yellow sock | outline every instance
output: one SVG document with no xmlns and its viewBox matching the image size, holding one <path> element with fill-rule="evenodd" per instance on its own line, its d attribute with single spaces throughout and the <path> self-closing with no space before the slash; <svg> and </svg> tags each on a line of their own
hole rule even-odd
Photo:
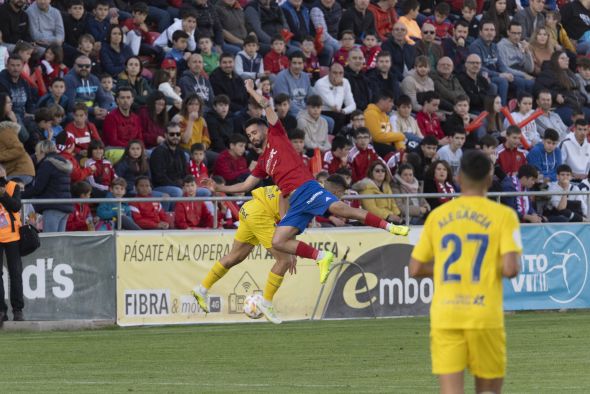
<svg viewBox="0 0 590 394">
<path fill-rule="evenodd" d="M 282 283 L 284 277 L 270 272 L 267 280 L 263 295 L 263 298 L 268 301 L 272 301 L 275 294 L 278 290 Z"/>
<path fill-rule="evenodd" d="M 204 288 L 209 289 L 220 279 L 228 272 L 227 268 L 223 267 L 219 261 L 217 261 L 208 273 L 204 279 L 201 284 Z"/>
</svg>

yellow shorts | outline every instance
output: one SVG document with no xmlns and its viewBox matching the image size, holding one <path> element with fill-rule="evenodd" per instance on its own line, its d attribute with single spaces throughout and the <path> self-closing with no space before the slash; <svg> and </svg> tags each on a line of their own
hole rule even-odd
<svg viewBox="0 0 590 394">
<path fill-rule="evenodd" d="M 255 245 L 261 244 L 264 248 L 269 249 L 272 247 L 272 240 L 276 226 L 274 215 L 270 214 L 262 203 L 256 200 L 250 200 L 241 207 L 240 212 L 240 218 L 238 228 L 234 239 L 240 242 Z"/>
<path fill-rule="evenodd" d="M 505 374 L 506 362 L 506 337 L 504 328 L 496 329 L 436 329 L 432 328 L 430 336 L 431 346 L 432 368 L 433 374 L 440 375 L 459 372 L 468 368 L 474 376 L 486 379 L 502 378 Z"/>
</svg>

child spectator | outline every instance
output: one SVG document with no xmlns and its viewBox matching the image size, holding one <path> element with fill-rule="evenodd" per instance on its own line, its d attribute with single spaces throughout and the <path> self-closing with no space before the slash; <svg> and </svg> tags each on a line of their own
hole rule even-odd
<svg viewBox="0 0 590 394">
<path fill-rule="evenodd" d="M 502 190 L 506 192 L 522 192 L 529 191 L 535 185 L 538 175 L 536 168 L 528 164 L 524 164 L 518 169 L 517 173 L 510 176 L 506 176 L 502 182 Z M 535 210 L 533 201 L 527 196 L 517 196 L 515 197 L 506 197 L 502 198 L 502 203 L 513 208 L 517 214 L 521 222 L 526 223 L 536 223 L 547 222 L 547 218 L 540 215 Z"/>
<path fill-rule="evenodd" d="M 297 128 L 288 133 L 289 139 L 292 145 L 296 152 L 300 155 L 303 162 L 304 166 L 311 170 L 311 166 L 310 157 L 306 155 L 305 150 L 305 132 L 302 130 Z"/>
<path fill-rule="evenodd" d="M 576 80 L 579 85 L 579 92 L 586 98 L 586 103 L 590 103 L 590 58 L 585 56 L 577 58 L 576 62 L 577 72 L 575 75 Z"/>
<path fill-rule="evenodd" d="M 94 49 L 98 51 L 107 40 L 108 32 L 113 21 L 112 19 L 108 18 L 109 10 L 109 0 L 97 0 L 94 6 L 93 16 L 88 19 L 87 26 L 87 30 L 94 38 L 98 44 Z"/>
<path fill-rule="evenodd" d="M 123 21 L 122 26 L 122 31 L 126 38 L 126 42 L 130 47 L 134 55 L 151 56 L 156 57 L 156 63 L 160 63 L 162 55 L 162 50 L 158 47 L 147 44 L 151 39 L 149 33 L 149 29 L 146 23 L 146 21 L 149 11 L 148 5 L 143 2 L 136 2 L 131 9 L 132 17 Z"/>
<path fill-rule="evenodd" d="M 349 53 L 355 46 L 355 36 L 353 30 L 343 30 L 340 35 L 340 49 L 338 49 L 334 55 L 333 59 L 333 63 L 338 63 L 345 67 L 348 65 L 348 59 Z"/>
<path fill-rule="evenodd" d="M 105 195 L 113 179 L 116 178 L 116 174 L 111 162 L 104 158 L 105 147 L 102 141 L 98 140 L 94 140 L 89 143 L 88 150 L 88 159 L 85 163 L 85 167 L 94 166 L 96 169 L 93 174 L 88 179 L 89 182 L 95 190 L 99 190 L 103 193 L 94 193 Z"/>
<path fill-rule="evenodd" d="M 219 201 L 217 207 L 217 219 L 218 227 L 229 228 L 235 228 L 235 223 L 239 222 L 239 208 L 234 201 Z M 219 185 L 225 185 L 225 180 L 220 176 L 212 176 L 212 181 Z M 226 194 L 222 192 L 215 192 L 215 196 L 226 196 Z"/>
<path fill-rule="evenodd" d="M 230 98 L 226 95 L 220 94 L 222 95 L 216 95 L 213 100 L 213 110 L 206 113 L 205 117 L 210 133 L 211 145 L 210 149 L 215 152 L 219 153 L 226 149 L 229 144 L 229 137 L 234 133 L 234 123 L 232 118 L 229 114 Z"/>
<path fill-rule="evenodd" d="M 416 120 L 424 136 L 431 135 L 435 136 L 439 142 L 439 145 L 445 145 L 449 143 L 448 138 L 444 133 L 441 126 L 441 122 L 436 112 L 438 111 L 440 102 L 438 93 L 431 91 L 423 93 L 421 102 L 422 110 L 416 115 Z"/>
<path fill-rule="evenodd" d="M 38 108 L 47 107 L 53 104 L 58 104 L 64 108 L 69 108 L 69 102 L 68 97 L 64 94 L 66 88 L 64 79 L 60 77 L 56 77 L 48 86 L 49 92 L 40 99 L 37 105 Z"/>
<path fill-rule="evenodd" d="M 282 93 L 274 96 L 275 110 L 279 119 L 285 128 L 288 133 L 297 128 L 298 121 L 294 116 L 290 114 L 290 99 L 289 95 L 285 93 Z"/>
<path fill-rule="evenodd" d="M 115 99 L 115 93 L 113 90 L 114 83 L 113 78 L 110 74 L 105 73 L 100 76 L 100 80 L 101 86 L 104 92 L 104 100 L 101 105 L 101 106 L 109 112 L 113 110 L 117 107 Z"/>
<path fill-rule="evenodd" d="M 188 51 L 192 52 L 196 50 L 195 32 L 197 25 L 197 14 L 196 10 L 189 8 L 184 8 L 180 15 L 181 19 L 177 19 L 154 41 L 154 45 L 161 47 L 166 53 L 172 45 L 172 38 L 175 31 L 181 30 L 188 34 L 188 46 L 187 44 Z"/>
<path fill-rule="evenodd" d="M 210 75 L 212 71 L 219 67 L 220 57 L 219 53 L 213 51 L 213 43 L 211 37 L 204 36 L 199 38 L 198 45 L 199 45 L 200 53 L 203 59 L 203 68 L 207 75 Z"/>
<path fill-rule="evenodd" d="M 74 211 L 68 215 L 66 226 L 66 231 L 95 231 L 94 220 L 89 205 L 85 203 L 74 203 Z M 92 192 L 92 188 L 90 184 L 81 180 L 71 186 L 71 193 L 73 198 L 86 199 L 90 198 Z"/>
<path fill-rule="evenodd" d="M 196 143 L 191 146 L 191 157 L 188 163 L 188 173 L 193 176 L 196 180 L 197 184 L 199 185 L 205 180 L 209 178 L 207 167 L 204 162 L 205 158 L 205 146 L 201 143 Z"/>
<path fill-rule="evenodd" d="M 454 100 L 453 113 L 447 117 L 445 121 L 442 125 L 442 129 L 447 136 L 451 136 L 454 131 L 459 129 L 464 130 L 467 125 L 471 122 L 471 118 L 469 114 L 469 97 L 463 94 L 459 94 Z M 472 149 L 477 143 L 477 137 L 475 132 L 469 134 L 470 138 L 468 137 L 470 143 L 467 145 Z"/>
<path fill-rule="evenodd" d="M 416 120 L 411 114 L 412 110 L 412 103 L 410 97 L 403 95 L 398 98 L 396 103 L 397 109 L 390 118 L 390 122 L 394 131 L 395 130 L 404 133 L 410 147 L 416 147 L 424 137 Z"/>
<path fill-rule="evenodd" d="M 130 204 L 130 208 L 132 213 L 132 217 L 135 223 L 142 229 L 168 229 L 169 227 L 168 217 L 162 206 L 159 202 L 144 202 L 138 201 Z M 152 187 L 150 179 L 146 176 L 138 176 L 135 181 L 135 187 L 138 197 L 152 197 Z"/>
<path fill-rule="evenodd" d="M 587 218 L 588 208 L 586 201 L 586 196 L 582 195 L 567 195 L 569 194 L 560 195 L 554 194 L 550 200 L 551 211 L 547 212 L 546 214 L 550 222 L 583 222 Z M 557 180 L 549 183 L 548 192 L 576 192 L 581 191 L 577 185 L 572 183 L 572 169 L 566 164 L 562 164 L 557 169 Z"/>
<path fill-rule="evenodd" d="M 549 128 L 545 130 L 542 142 L 540 142 L 533 147 L 527 156 L 528 163 L 536 168 L 543 177 L 542 181 L 546 184 L 557 181 L 557 169 L 562 163 L 561 150 L 558 146 L 559 142 L 559 133 L 553 129 Z"/>
<path fill-rule="evenodd" d="M 306 111 L 300 111 L 297 117 L 297 127 L 305 132 L 305 149 L 312 150 L 318 148 L 323 152 L 330 151 L 330 143 L 328 140 L 328 123 L 321 115 L 323 103 L 321 97 L 316 95 L 307 96 L 306 103 Z"/>
<path fill-rule="evenodd" d="M 415 44 L 417 40 L 422 40 L 421 30 L 416 20 L 419 14 L 420 8 L 420 3 L 416 0 L 406 0 L 403 4 L 402 9 L 404 15 L 399 18 L 399 22 L 403 23 L 406 27 L 407 31 L 406 38 L 406 42 L 411 45 Z"/>
<path fill-rule="evenodd" d="M 263 76 L 259 78 L 258 82 L 258 86 L 257 93 L 258 93 L 266 99 L 268 100 L 268 105 L 269 103 L 270 107 L 274 109 L 274 100 L 272 94 L 272 84 L 270 78 L 267 76 Z"/>
<path fill-rule="evenodd" d="M 166 99 L 166 103 L 173 103 L 175 108 L 180 109 L 182 105 L 182 100 L 180 88 L 175 85 L 172 80 L 170 71 L 173 70 L 176 72 L 176 62 L 172 59 L 164 59 L 161 65 L 161 69 L 154 72 L 153 86 L 156 87 L 159 92 L 163 93 Z M 166 112 L 170 110 L 173 107 L 170 105 L 166 105 Z"/>
<path fill-rule="evenodd" d="M 337 170 L 341 168 L 349 168 L 348 157 L 351 150 L 352 146 L 349 140 L 342 136 L 336 136 L 332 141 L 331 146 L 331 150 L 325 153 L 323 159 L 323 169 L 327 171 L 330 175 L 336 173 Z"/>
<path fill-rule="evenodd" d="M 56 146 L 59 153 L 63 158 L 70 162 L 72 166 L 72 170 L 70 174 L 71 183 L 73 184 L 77 182 L 84 181 L 96 171 L 96 166 L 91 166 L 84 168 L 81 167 L 77 159 L 73 155 L 75 147 L 75 139 L 73 135 L 67 132 L 63 132 L 56 139 Z"/>
<path fill-rule="evenodd" d="M 466 133 L 464 129 L 457 128 L 450 135 L 450 139 L 448 144 L 440 148 L 437 153 L 439 159 L 446 161 L 450 165 L 455 183 L 457 183 L 457 177 L 459 173 L 460 163 L 463 154 L 462 148 L 465 142 L 466 137 Z"/>
<path fill-rule="evenodd" d="M 552 11 L 545 11 L 545 27 L 550 37 L 557 44 L 555 50 L 564 50 L 571 54 L 576 54 L 576 48 L 569 37 L 567 32 L 561 23 L 561 13 L 557 10 Z"/>
<path fill-rule="evenodd" d="M 150 177 L 150 169 L 148 160 L 144 145 L 141 140 L 131 140 L 126 147 L 123 155 L 119 161 L 115 164 L 115 171 L 117 176 L 126 180 L 127 193 L 133 193 L 135 182 L 138 177 Z"/>
<path fill-rule="evenodd" d="M 117 228 L 119 205 L 118 203 L 99 203 L 96 214 L 101 219 L 96 225 L 96 230 L 112 230 Z M 125 196 L 128 185 L 124 178 L 120 177 L 113 180 L 109 188 L 106 198 L 122 198 Z M 121 203 L 121 228 L 125 230 L 140 230 L 141 228 L 133 221 L 130 207 L 128 203 Z"/>
<path fill-rule="evenodd" d="M 465 0 L 463 6 L 461 10 L 462 15 L 459 20 L 467 23 L 469 27 L 467 41 L 467 45 L 469 45 L 475 40 L 479 37 L 479 22 L 476 17 L 477 11 L 477 6 L 475 0 Z"/>
<path fill-rule="evenodd" d="M 63 24 L 64 26 L 64 47 L 68 50 L 74 50 L 78 44 L 80 37 L 87 31 L 87 22 L 88 16 L 85 11 L 83 0 L 72 0 L 68 2 L 67 9 L 67 14 L 62 13 Z"/>
<path fill-rule="evenodd" d="M 304 66 L 303 71 L 309 74 L 310 79 L 312 84 L 319 79 L 320 73 L 320 66 L 314 43 L 314 38 L 310 36 L 306 36 L 302 41 L 300 47 L 301 51 L 304 56 Z"/>
<path fill-rule="evenodd" d="M 101 139 L 95 126 L 92 122 L 88 121 L 88 109 L 84 103 L 78 103 L 74 105 L 73 116 L 73 121 L 67 124 L 65 128 L 65 131 L 72 134 L 75 139 L 75 148 L 74 152 L 81 157 L 88 157 L 87 152 L 89 143 L 94 140 L 101 141 Z"/>
<path fill-rule="evenodd" d="M 62 45 L 52 44 L 46 49 L 41 62 L 41 68 L 43 76 L 44 85 L 49 87 L 55 78 L 63 78 L 69 71 L 68 67 L 63 63 L 64 59 L 64 53 Z M 64 90 L 65 92 L 65 85 Z"/>
<path fill-rule="evenodd" d="M 275 75 L 281 71 L 289 67 L 289 62 L 288 58 L 285 54 L 285 50 L 286 46 L 285 40 L 282 36 L 278 35 L 278 36 L 273 37 L 271 44 L 271 50 L 265 55 L 264 60 L 264 69 L 265 71 Z"/>
<path fill-rule="evenodd" d="M 343 136 L 353 143 L 355 136 L 357 130 L 362 127 L 365 127 L 365 116 L 363 110 L 356 110 L 351 113 L 350 118 L 350 123 L 339 131 L 337 134 Z"/>
<path fill-rule="evenodd" d="M 244 40 L 243 50 L 238 52 L 235 58 L 235 63 L 234 70 L 243 80 L 250 79 L 254 80 L 266 74 L 264 70 L 263 60 L 262 56 L 258 53 L 259 47 L 258 41 L 255 35 L 247 35 Z"/>
<path fill-rule="evenodd" d="M 65 118 L 65 109 L 58 104 L 53 104 L 48 107 L 51 113 L 52 119 L 51 126 L 52 130 L 53 140 L 64 130 L 62 126 L 63 119 Z"/>
<path fill-rule="evenodd" d="M 41 141 L 46 139 L 45 135 L 51 133 L 52 133 L 51 126 L 52 116 L 51 111 L 47 108 L 41 107 L 43 108 L 38 108 L 35 112 L 34 124 L 29 124 L 27 131 L 29 132 L 29 136 L 28 140 L 24 144 L 26 149 L 29 154 L 33 155 L 35 151 L 36 144 Z"/>
<path fill-rule="evenodd" d="M 248 141 L 246 137 L 239 133 L 235 133 L 230 137 L 229 144 L 229 148 L 220 153 L 215 162 L 213 170 L 214 174 L 223 177 L 227 184 L 230 185 L 244 181 L 250 174 L 250 170 L 246 159 L 244 156 L 246 145 Z"/>
<path fill-rule="evenodd" d="M 172 38 L 172 49 L 165 54 L 165 59 L 169 59 L 174 60 L 174 68 L 178 68 L 178 73 L 182 75 L 187 68 L 187 61 L 191 54 L 191 52 L 187 51 L 189 35 L 182 30 L 178 30 L 173 33 Z M 203 51 L 201 53 L 204 58 Z M 164 68 L 163 64 L 161 68 Z"/>
<path fill-rule="evenodd" d="M 370 143 L 371 139 L 370 131 L 366 127 L 357 128 L 354 138 L 354 146 L 350 151 L 348 158 L 348 162 L 350 165 L 352 172 L 352 183 L 358 182 L 366 176 L 370 164 L 374 161 L 378 160 L 382 161 Z"/>
<path fill-rule="evenodd" d="M 361 47 L 365 60 L 365 64 L 364 71 L 376 68 L 377 63 L 377 56 L 381 51 L 381 47 L 378 40 L 377 35 L 373 33 L 366 33 L 363 39 L 363 44 Z"/>
<path fill-rule="evenodd" d="M 440 42 L 444 39 L 453 37 L 453 26 L 451 22 L 447 19 L 450 13 L 450 7 L 448 3 L 444 2 L 439 2 L 436 6 L 434 11 L 434 15 L 427 18 L 426 21 L 431 24 L 435 27 L 435 39 Z"/>
<path fill-rule="evenodd" d="M 533 103 L 533 99 L 530 93 L 523 92 L 518 95 L 517 103 L 518 101 L 518 111 L 511 113 L 512 117 L 517 124 L 532 115 L 535 111 L 532 109 Z M 529 146 L 533 146 L 541 141 L 540 135 L 537 131 L 537 127 L 536 122 L 532 121 L 520 129 Z M 503 125 L 506 127 L 510 124 L 506 118 Z"/>
<path fill-rule="evenodd" d="M 453 184 L 452 170 L 447 162 L 443 160 L 437 160 L 432 162 L 431 166 L 427 170 L 424 176 L 424 193 L 451 194 L 455 193 L 455 188 Z M 448 201 L 449 201 L 454 197 L 448 196 L 442 196 L 444 197 L 430 198 L 426 199 L 430 207 L 434 209 Z"/>
<path fill-rule="evenodd" d="M 194 201 L 186 202 L 182 201 L 175 204 L 175 228 L 180 229 L 213 228 L 213 216 L 202 201 Z M 197 189 L 197 182 L 194 176 L 188 174 L 183 180 L 183 197 L 195 197 Z"/>
<path fill-rule="evenodd" d="M 506 130 L 506 139 L 504 144 L 498 146 L 496 151 L 498 159 L 497 160 L 501 170 L 508 176 L 513 176 L 518 172 L 520 167 L 527 163 L 527 151 L 518 147 L 522 144 L 520 141 L 522 134 L 521 130 L 516 126 L 509 126 Z"/>
</svg>

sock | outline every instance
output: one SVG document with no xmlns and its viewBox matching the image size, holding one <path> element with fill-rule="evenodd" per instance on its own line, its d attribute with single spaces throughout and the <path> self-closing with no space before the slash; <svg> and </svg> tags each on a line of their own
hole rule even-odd
<svg viewBox="0 0 590 394">
<path fill-rule="evenodd" d="M 284 277 L 270 272 L 269 274 L 263 294 L 264 300 L 269 301 L 267 302 L 271 303 L 275 294 L 278 290 L 282 283 Z"/>
<path fill-rule="evenodd" d="M 369 212 L 367 212 L 365 219 L 365 225 L 377 228 L 386 229 L 388 228 L 388 222 Z"/>
<path fill-rule="evenodd" d="M 320 252 L 316 249 L 309 245 L 303 242 L 299 241 L 296 250 L 296 255 L 303 258 L 316 259 L 317 259 L 318 256 Z"/>
<path fill-rule="evenodd" d="M 220 279 L 228 272 L 227 268 L 223 267 L 219 261 L 217 261 L 208 273 L 200 285 L 207 290 L 211 288 L 215 282 L 216 283 Z"/>
</svg>

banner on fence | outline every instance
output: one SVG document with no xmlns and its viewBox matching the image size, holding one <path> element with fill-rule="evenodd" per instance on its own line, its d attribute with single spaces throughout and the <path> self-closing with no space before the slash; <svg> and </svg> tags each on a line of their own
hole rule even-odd
<svg viewBox="0 0 590 394">
<path fill-rule="evenodd" d="M 214 263 L 230 251 L 234 235 L 233 231 L 203 232 L 123 232 L 117 234 L 117 321 L 119 325 L 165 324 L 250 321 L 242 312 L 244 300 L 248 295 L 262 292 L 270 269 L 274 263 L 272 256 L 262 247 L 257 246 L 243 263 L 231 269 L 210 291 L 211 311 L 206 315 L 200 311 L 189 291 L 199 283 Z M 321 289 L 318 270 L 313 260 L 299 259 L 297 265 L 297 274 L 292 276 L 288 273 L 273 303 L 284 320 L 309 319 L 314 309 Z M 403 238 L 390 236 L 378 230 L 359 230 L 351 229 L 339 231 L 308 231 L 298 238 L 310 243 L 319 249 L 333 251 L 338 262 L 349 250 L 347 258 L 353 261 L 366 252 L 391 243 L 408 241 Z M 325 289 L 332 289 L 337 276 L 332 274 Z M 358 294 L 359 301 L 352 303 L 356 308 L 362 300 L 363 294 Z M 324 299 L 319 306 L 320 311 L 324 310 L 325 303 Z"/>
<path fill-rule="evenodd" d="M 557 225 L 527 226 L 522 229 L 522 234 L 524 249 L 522 257 L 520 274 L 516 277 L 504 280 L 504 305 L 506 310 L 523 310 L 577 308 L 590 308 L 589 266 L 590 236 L 587 225 L 578 225 Z"/>
<path fill-rule="evenodd" d="M 115 299 L 115 244 L 113 234 L 65 234 L 57 236 L 42 235 L 40 248 L 32 254 L 23 258 L 23 289 L 25 300 L 25 319 L 30 320 L 106 319 L 114 319 L 116 310 Z M 8 271 L 2 266 L 6 301 L 10 308 Z"/>
</svg>

